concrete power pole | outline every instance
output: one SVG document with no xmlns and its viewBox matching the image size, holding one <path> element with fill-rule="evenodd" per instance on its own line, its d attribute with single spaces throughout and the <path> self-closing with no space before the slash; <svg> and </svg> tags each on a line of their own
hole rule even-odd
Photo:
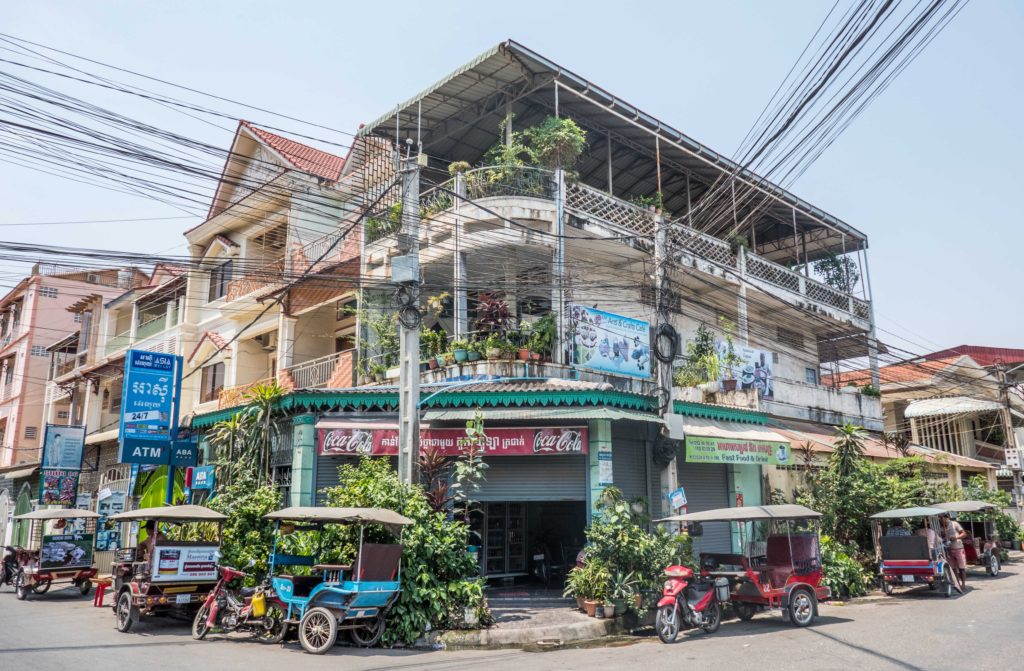
<svg viewBox="0 0 1024 671">
<path fill-rule="evenodd" d="M 654 244 L 655 279 L 655 298 L 658 328 L 663 324 L 670 324 L 669 313 L 668 254 L 668 227 L 662 214 L 656 214 L 654 222 L 655 227 Z M 659 404 L 659 414 L 664 418 L 667 413 L 672 413 L 672 362 L 664 362 L 653 356 L 652 360 L 657 362 L 657 397 Z M 659 473 L 659 484 L 662 502 L 666 501 L 669 494 L 678 487 L 678 476 L 676 459 L 672 459 Z"/>
<path fill-rule="evenodd" d="M 400 295 L 405 297 L 400 308 L 399 319 L 400 341 L 399 414 L 399 441 L 398 471 L 401 482 L 412 483 L 418 480 L 418 463 L 420 430 L 419 423 L 420 378 L 419 373 L 420 346 L 418 289 L 420 284 L 419 245 L 419 181 L 422 155 L 401 159 L 402 195 L 402 228 L 399 240 L 400 255 L 392 260 L 392 280 L 399 288 Z"/>
<path fill-rule="evenodd" d="M 999 376 L 999 390 L 1000 398 L 1003 408 L 1001 412 L 1007 451 L 1012 450 L 1016 451 L 1015 458 L 1008 457 L 1004 460 L 1012 467 L 1013 478 L 1014 500 L 1019 507 L 1023 491 L 1019 448 L 1013 428 L 1012 421 L 1011 406 L 1008 389 L 1007 373 L 1004 365 L 998 363 L 997 368 Z"/>
</svg>

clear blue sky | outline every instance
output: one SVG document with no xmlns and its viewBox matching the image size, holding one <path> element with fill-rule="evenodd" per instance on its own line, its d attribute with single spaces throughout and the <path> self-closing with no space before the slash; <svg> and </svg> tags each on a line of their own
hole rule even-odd
<svg viewBox="0 0 1024 671">
<path fill-rule="evenodd" d="M 512 37 L 726 154 L 731 154 L 830 7 L 825 2 L 459 2 L 443 3 L 242 2 L 177 0 L 172 3 L 114 2 L 8 2 L 2 31 L 346 131 L 376 117 L 501 40 Z M 1024 347 L 1024 302 L 1020 297 L 1024 223 L 1019 202 L 1024 135 L 1020 122 L 1024 98 L 1024 3 L 975 0 L 792 188 L 797 194 L 867 233 L 881 338 L 906 337 L 899 345 L 917 351 L 965 343 Z M 148 200 L 102 191 L 0 163 L 0 223 L 169 216 L 181 213 Z M 196 219 L 148 223 L 0 228 L 0 239 L 144 251 L 183 251 L 181 232 Z M 219 128 L 113 95 L 96 100 L 227 148 L 234 126 L 226 122 Z M 8 285 L 12 267 L 0 265 L 0 283 Z"/>
</svg>

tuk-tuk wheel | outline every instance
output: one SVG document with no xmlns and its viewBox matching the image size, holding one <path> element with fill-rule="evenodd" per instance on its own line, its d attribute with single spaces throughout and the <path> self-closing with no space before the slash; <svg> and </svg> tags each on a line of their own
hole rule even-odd
<svg viewBox="0 0 1024 671">
<path fill-rule="evenodd" d="M 336 616 L 328 609 L 321 607 L 315 607 L 306 612 L 299 623 L 299 637 L 302 647 L 311 654 L 325 654 L 336 642 L 338 630 L 338 624 Z"/>
<path fill-rule="evenodd" d="M 997 554 L 993 552 L 989 557 L 987 568 L 989 575 L 996 578 L 999 574 L 1001 566 L 999 558 Z"/>
<path fill-rule="evenodd" d="M 946 564 L 944 569 L 943 576 L 942 594 L 945 598 L 949 598 L 952 594 L 954 581 L 955 579 L 949 564 Z"/>
<path fill-rule="evenodd" d="M 88 578 L 84 578 L 79 581 L 78 585 L 81 595 L 88 595 L 91 590 L 92 585 Z"/>
<path fill-rule="evenodd" d="M 35 584 L 32 588 L 35 594 L 45 594 L 49 589 L 51 585 L 50 579 L 45 581 L 41 581 Z"/>
<path fill-rule="evenodd" d="M 732 605 L 733 609 L 737 616 L 742 621 L 750 621 L 756 613 L 756 606 L 752 604 L 744 602 L 734 602 Z"/>
<path fill-rule="evenodd" d="M 349 630 L 349 634 L 353 644 L 359 647 L 369 648 L 377 644 L 384 632 L 385 628 L 385 618 L 384 614 L 380 614 L 366 626 Z"/>
<path fill-rule="evenodd" d="M 140 614 L 138 609 L 132 602 L 132 596 L 129 590 L 125 590 L 120 595 L 117 601 L 116 616 L 116 628 L 123 633 L 127 632 L 138 622 Z"/>
<path fill-rule="evenodd" d="M 797 589 L 790 595 L 789 606 L 790 621 L 797 627 L 805 627 L 811 624 L 813 620 L 815 612 L 815 598 L 807 589 Z"/>
<path fill-rule="evenodd" d="M 19 570 L 14 579 L 14 585 L 17 599 L 22 600 L 26 600 L 31 589 L 27 584 L 27 581 L 23 570 Z"/>
</svg>

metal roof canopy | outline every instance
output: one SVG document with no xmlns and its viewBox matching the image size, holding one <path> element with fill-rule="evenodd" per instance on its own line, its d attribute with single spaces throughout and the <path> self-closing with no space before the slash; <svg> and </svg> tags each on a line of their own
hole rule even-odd
<svg viewBox="0 0 1024 671">
<path fill-rule="evenodd" d="M 736 522 L 774 520 L 812 519 L 820 518 L 823 514 L 804 506 L 793 504 L 732 507 L 672 516 L 655 520 L 657 522 Z"/>
<path fill-rule="evenodd" d="M 911 507 L 880 512 L 871 516 L 871 519 L 899 519 L 925 517 L 940 516 L 944 514 L 948 514 L 948 511 L 937 507 Z"/>
<path fill-rule="evenodd" d="M 81 509 L 70 509 L 64 508 L 56 509 L 51 508 L 47 509 L 41 509 L 15 516 L 13 519 L 18 520 L 45 520 L 68 519 L 98 518 L 102 516 L 97 513 L 92 511 Z"/>
<path fill-rule="evenodd" d="M 108 519 L 118 521 L 145 520 L 176 522 L 198 522 L 207 521 L 222 522 L 226 520 L 226 516 L 203 506 L 193 505 L 181 505 L 143 508 L 111 515 Z"/>
<path fill-rule="evenodd" d="M 982 512 L 999 509 L 997 505 L 983 501 L 971 500 L 965 501 L 958 501 L 938 503 L 934 504 L 934 508 L 939 508 L 946 511 L 971 513 L 974 512 Z"/>
<path fill-rule="evenodd" d="M 689 200 L 695 204 L 716 180 L 739 167 L 727 158 L 596 85 L 512 40 L 499 44 L 388 113 L 361 128 L 357 135 L 397 139 L 405 147 L 405 140 L 422 138 L 425 153 L 450 160 L 479 161 L 487 149 L 500 139 L 498 125 L 509 110 L 514 114 L 513 129 L 529 127 L 554 114 L 557 87 L 559 115 L 571 118 L 588 131 L 588 148 L 576 166 L 582 182 L 603 190 L 607 189 L 608 145 L 610 137 L 615 194 L 621 198 L 657 192 L 656 141 L 660 144 L 662 183 L 667 209 L 679 219 L 687 211 L 687 176 L 690 184 Z M 799 232 L 807 232 L 807 253 L 812 261 L 828 253 L 856 251 L 867 247 L 866 234 L 749 171 L 742 171 L 738 179 L 774 198 L 756 225 L 759 251 L 769 258 L 793 259 L 794 215 Z"/>
<path fill-rule="evenodd" d="M 963 415 L 987 412 L 992 412 L 1001 410 L 1003 406 L 998 402 L 961 396 L 914 400 L 909 403 L 904 414 L 906 418 L 917 418 L 950 415 Z"/>
<path fill-rule="evenodd" d="M 265 518 L 270 520 L 296 522 L 301 521 L 318 523 L 341 524 L 380 524 L 384 526 L 391 532 L 397 535 L 403 526 L 412 524 L 413 520 L 389 509 L 377 508 L 331 507 L 310 507 L 290 507 L 267 514 Z"/>
</svg>

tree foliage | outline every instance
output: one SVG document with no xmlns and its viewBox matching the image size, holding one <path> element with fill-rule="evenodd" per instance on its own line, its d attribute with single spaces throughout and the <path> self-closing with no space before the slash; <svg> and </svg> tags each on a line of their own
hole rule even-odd
<svg viewBox="0 0 1024 671">
<path fill-rule="evenodd" d="M 280 436 L 277 420 L 279 416 L 278 403 L 286 391 L 274 380 L 269 383 L 256 385 L 245 394 L 246 405 L 232 416 L 213 425 L 207 435 L 208 439 L 216 454 L 215 459 L 218 481 L 229 485 L 238 482 L 252 482 L 256 487 L 271 483 L 272 456 L 274 447 Z"/>
<path fill-rule="evenodd" d="M 268 572 L 268 560 L 274 541 L 274 526 L 271 521 L 264 519 L 265 515 L 281 508 L 281 493 L 272 486 L 257 486 L 251 478 L 244 477 L 233 484 L 219 487 L 217 495 L 208 503 L 209 507 L 228 516 L 223 528 L 223 537 L 220 563 L 243 570 L 250 575 L 245 579 L 247 584 L 253 585 Z"/>
</svg>

